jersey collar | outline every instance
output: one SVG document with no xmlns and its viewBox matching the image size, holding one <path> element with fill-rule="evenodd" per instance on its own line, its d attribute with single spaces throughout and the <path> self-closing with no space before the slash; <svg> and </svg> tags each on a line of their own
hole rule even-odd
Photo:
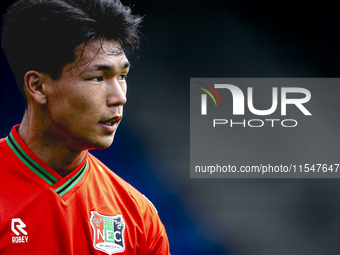
<svg viewBox="0 0 340 255">
<path fill-rule="evenodd" d="M 81 164 L 64 178 L 62 177 L 44 162 L 31 151 L 22 140 L 18 134 L 17 130 L 20 125 L 15 125 L 12 129 L 10 133 L 6 138 L 6 142 L 11 149 L 18 158 L 33 172 L 38 176 L 47 184 L 61 197 L 65 199 L 70 196 L 71 190 L 80 184 L 82 178 L 87 171 L 88 166 L 87 161 L 87 153 Z"/>
</svg>

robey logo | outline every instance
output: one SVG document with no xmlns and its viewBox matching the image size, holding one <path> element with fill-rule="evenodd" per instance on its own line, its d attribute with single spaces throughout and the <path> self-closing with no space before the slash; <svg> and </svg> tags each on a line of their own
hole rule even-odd
<svg viewBox="0 0 340 255">
<path fill-rule="evenodd" d="M 231 84 L 215 84 L 214 88 L 206 83 L 197 82 L 211 89 L 210 90 L 214 93 L 210 93 L 207 89 L 199 88 L 200 89 L 207 93 L 201 95 L 201 115 L 208 115 L 207 105 L 207 94 L 212 98 L 216 107 L 217 105 L 214 95 L 219 99 L 221 107 L 222 105 L 222 101 L 216 89 L 226 89 L 231 92 L 233 103 L 232 115 L 245 115 L 245 96 L 240 88 Z M 282 87 L 280 92 L 281 96 L 281 116 L 287 116 L 287 104 L 295 105 L 304 115 L 308 116 L 312 115 L 303 104 L 307 103 L 311 99 L 311 95 L 310 91 L 304 88 L 296 87 Z M 270 123 L 273 128 L 276 122 L 280 122 L 283 127 L 294 127 L 298 125 L 297 120 L 293 119 L 286 119 L 282 120 L 278 119 L 253 119 L 246 121 L 245 118 L 242 122 L 224 119 L 213 119 L 213 127 L 220 125 L 224 125 L 229 123 L 231 127 L 238 125 L 245 127 L 247 126 L 252 127 L 260 127 L 264 126 L 266 122 Z M 253 87 L 247 87 L 247 105 L 250 112 L 255 115 L 262 116 L 266 116 L 274 113 L 278 107 L 278 87 L 272 87 L 272 106 L 268 109 L 255 109 L 253 102 Z M 289 93 L 302 94 L 303 98 L 286 98 Z"/>
<path fill-rule="evenodd" d="M 15 235 L 17 235 L 12 237 L 12 243 L 24 243 L 28 242 L 28 235 L 27 231 L 24 229 L 26 226 L 26 224 L 19 218 L 13 218 L 11 221 L 11 229 L 12 231 Z M 25 235 L 23 236 L 19 235 L 21 234 Z"/>
</svg>

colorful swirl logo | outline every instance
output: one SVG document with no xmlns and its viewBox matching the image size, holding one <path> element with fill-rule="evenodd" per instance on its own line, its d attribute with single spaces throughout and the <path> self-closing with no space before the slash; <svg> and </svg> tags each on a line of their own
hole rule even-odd
<svg viewBox="0 0 340 255">
<path fill-rule="evenodd" d="M 201 99 L 201 113 L 202 115 L 206 115 L 207 113 L 207 98 L 206 94 L 202 94 Z M 214 88 L 207 84 L 200 82 L 196 82 L 205 86 L 213 92 L 217 97 L 222 107 L 222 102 L 220 97 L 216 90 Z M 214 102 L 215 106 L 217 106 L 217 104 L 215 98 L 212 93 L 208 90 L 204 88 L 198 87 L 200 89 L 205 92 L 211 97 Z"/>
</svg>

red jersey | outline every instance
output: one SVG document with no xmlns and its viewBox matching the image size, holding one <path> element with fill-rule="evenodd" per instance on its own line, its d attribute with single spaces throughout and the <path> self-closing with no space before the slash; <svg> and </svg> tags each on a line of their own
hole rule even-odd
<svg viewBox="0 0 340 255">
<path fill-rule="evenodd" d="M 167 236 L 164 228 L 153 205 L 141 194 L 130 185 L 116 175 L 102 163 L 88 152 L 82 163 L 66 177 L 62 177 L 40 159 L 26 146 L 17 133 L 17 126 L 15 126 L 7 138 L 0 139 L 0 254 L 60 254 L 64 255 L 111 254 L 162 254 L 169 254 L 169 248 Z"/>
</svg>

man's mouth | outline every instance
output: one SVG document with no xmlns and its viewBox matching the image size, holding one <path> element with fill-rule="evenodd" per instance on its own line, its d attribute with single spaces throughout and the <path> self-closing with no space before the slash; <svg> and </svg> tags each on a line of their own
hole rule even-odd
<svg viewBox="0 0 340 255">
<path fill-rule="evenodd" d="M 100 121 L 101 124 L 109 125 L 113 125 L 115 123 L 120 121 L 122 117 L 121 115 L 118 115 L 112 118 Z"/>
<path fill-rule="evenodd" d="M 109 120 L 111 121 L 101 122 L 100 123 L 108 125 L 112 125 L 117 122 L 119 121 L 116 120 Z"/>
<path fill-rule="evenodd" d="M 101 121 L 99 122 L 104 130 L 106 130 L 106 131 L 110 132 L 110 133 L 115 131 L 118 125 L 118 124 L 122 117 L 123 116 L 119 115 L 117 116 L 116 116 L 110 119 Z"/>
</svg>

